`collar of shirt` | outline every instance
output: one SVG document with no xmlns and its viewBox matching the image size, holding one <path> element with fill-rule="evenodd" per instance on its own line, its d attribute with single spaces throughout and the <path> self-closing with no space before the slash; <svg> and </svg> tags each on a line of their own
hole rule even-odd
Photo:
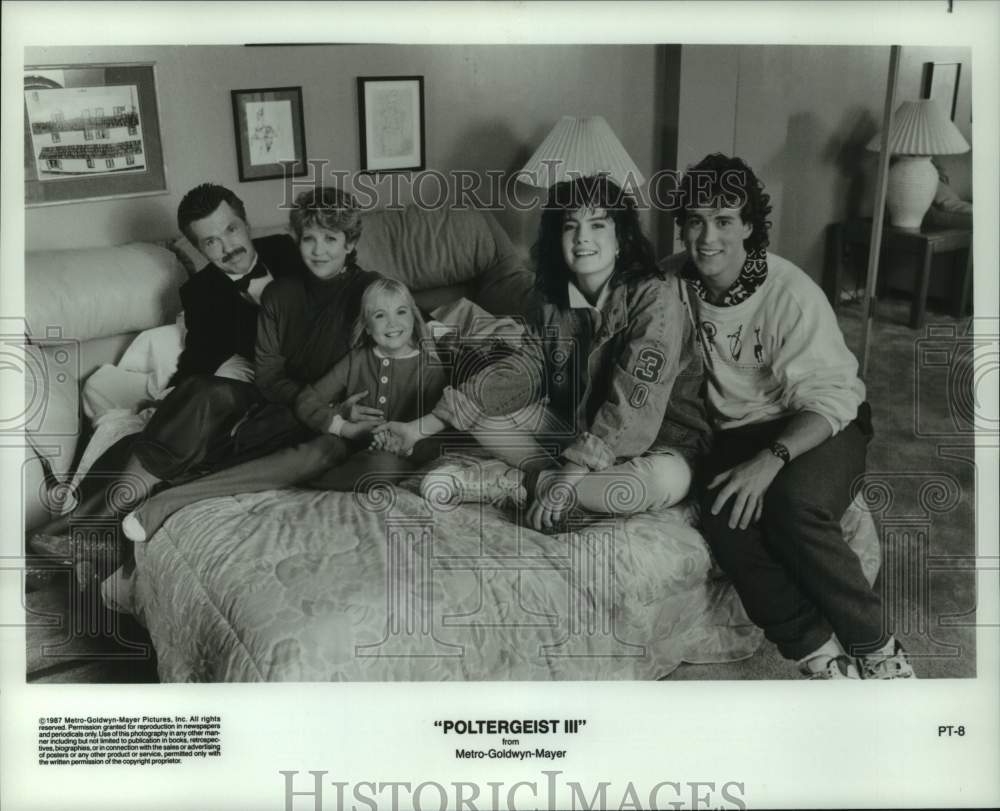
<svg viewBox="0 0 1000 811">
<path fill-rule="evenodd" d="M 259 255 L 254 257 L 254 260 L 252 264 L 245 273 L 235 273 L 228 271 L 223 271 L 227 277 L 234 281 L 238 281 L 248 274 L 253 272 L 260 260 Z"/>
<path fill-rule="evenodd" d="M 267 285 L 274 280 L 268 268 L 262 263 L 258 254 L 250 268 L 243 274 L 237 274 L 225 272 L 226 276 L 235 282 L 238 281 L 254 271 L 254 270 L 260 262 L 266 274 L 250 281 L 247 290 L 240 293 L 244 298 L 259 306 L 262 294 Z"/>
<path fill-rule="evenodd" d="M 373 346 L 372 351 L 375 356 L 381 359 L 399 360 L 411 358 L 419 354 L 419 349 L 415 348 L 403 355 L 388 356 L 377 346 Z"/>
<path fill-rule="evenodd" d="M 568 299 L 570 308 L 588 308 L 597 312 L 602 312 L 610 296 L 610 282 L 606 282 L 599 295 L 596 303 L 592 305 L 586 298 L 573 281 L 567 281 L 568 293 Z"/>
<path fill-rule="evenodd" d="M 726 307 L 738 304 L 750 297 L 766 280 L 768 271 L 765 248 L 759 248 L 748 252 L 746 259 L 738 277 L 718 301 L 714 300 L 710 291 L 701 279 L 693 262 L 688 258 L 681 273 L 689 287 L 694 290 L 699 299 L 715 306 Z"/>
</svg>

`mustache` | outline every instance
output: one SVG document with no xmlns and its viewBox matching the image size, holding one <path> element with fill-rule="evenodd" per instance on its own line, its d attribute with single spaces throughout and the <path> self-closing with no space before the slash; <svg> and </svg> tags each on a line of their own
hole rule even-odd
<svg viewBox="0 0 1000 811">
<path fill-rule="evenodd" d="M 222 260 L 224 262 L 228 262 L 237 257 L 241 255 L 246 253 L 245 249 L 241 247 L 234 250 L 229 253 L 223 255 Z"/>
</svg>

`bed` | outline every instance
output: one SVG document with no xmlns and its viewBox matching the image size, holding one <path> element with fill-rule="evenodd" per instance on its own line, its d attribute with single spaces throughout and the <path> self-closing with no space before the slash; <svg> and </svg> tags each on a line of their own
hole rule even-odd
<svg viewBox="0 0 1000 811">
<path fill-rule="evenodd" d="M 714 567 L 690 503 L 653 513 L 581 524 L 553 537 L 522 527 L 515 512 L 485 505 L 432 508 L 419 496 L 419 476 L 378 484 L 366 496 L 290 489 L 202 501 L 174 514 L 148 543 L 136 545 L 135 572 L 110 579 L 102 590 L 109 604 L 134 614 L 146 626 L 155 647 L 161 681 L 541 680 L 662 678 L 682 663 L 734 661 L 751 656 L 762 642 L 761 632 L 749 623 L 731 585 Z M 490 214 L 408 208 L 366 214 L 360 264 L 408 282 L 422 308 L 432 309 L 464 297 L 495 316 L 518 316 L 523 310 L 532 280 L 518 253 Z M 858 501 L 844 518 L 846 535 L 872 581 L 879 567 L 878 544 L 871 519 Z M 171 323 L 177 313 L 167 305 L 149 314 L 150 324 L 128 324 L 131 329 Z M 199 257 L 187 245 L 173 249 L 195 273 Z M 66 275 L 58 284 L 78 285 L 81 277 Z M 85 295 L 101 286 L 90 283 L 76 294 Z M 31 313 L 31 258 L 29 254 L 28 299 Z"/>
</svg>

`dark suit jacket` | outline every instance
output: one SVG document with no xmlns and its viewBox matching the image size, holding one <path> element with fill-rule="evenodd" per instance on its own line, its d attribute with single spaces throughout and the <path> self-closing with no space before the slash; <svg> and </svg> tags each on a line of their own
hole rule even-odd
<svg viewBox="0 0 1000 811">
<path fill-rule="evenodd" d="M 235 282 L 213 263 L 197 273 L 179 289 L 185 317 L 186 330 L 185 345 L 172 381 L 173 386 L 193 374 L 211 374 L 229 357 L 238 353 L 253 363 L 258 310 L 257 306 L 246 300 L 238 291 Z M 296 242 L 288 235 L 276 235 L 253 240 L 258 256 L 258 262 L 262 261 L 275 279 L 309 272 L 303 264 Z"/>
</svg>

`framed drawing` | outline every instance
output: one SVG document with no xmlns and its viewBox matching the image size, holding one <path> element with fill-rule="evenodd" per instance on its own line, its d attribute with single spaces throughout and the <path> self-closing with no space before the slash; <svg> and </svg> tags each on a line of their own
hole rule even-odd
<svg viewBox="0 0 1000 811">
<path fill-rule="evenodd" d="M 34 206 L 163 193 L 167 191 L 159 122 L 154 67 L 151 63 L 26 66 L 24 76 L 24 157 L 26 206 Z"/>
<path fill-rule="evenodd" d="M 957 107 L 961 67 L 961 63 L 956 62 L 944 63 L 926 62 L 924 66 L 922 86 L 922 98 L 936 100 L 941 108 L 950 119 L 954 120 Z"/>
<path fill-rule="evenodd" d="M 239 179 L 242 182 L 306 175 L 306 148 L 301 87 L 231 90 Z"/>
<path fill-rule="evenodd" d="M 422 170 L 425 165 L 423 76 L 418 76 L 358 77 L 359 121 L 362 171 L 371 173 Z"/>
</svg>

